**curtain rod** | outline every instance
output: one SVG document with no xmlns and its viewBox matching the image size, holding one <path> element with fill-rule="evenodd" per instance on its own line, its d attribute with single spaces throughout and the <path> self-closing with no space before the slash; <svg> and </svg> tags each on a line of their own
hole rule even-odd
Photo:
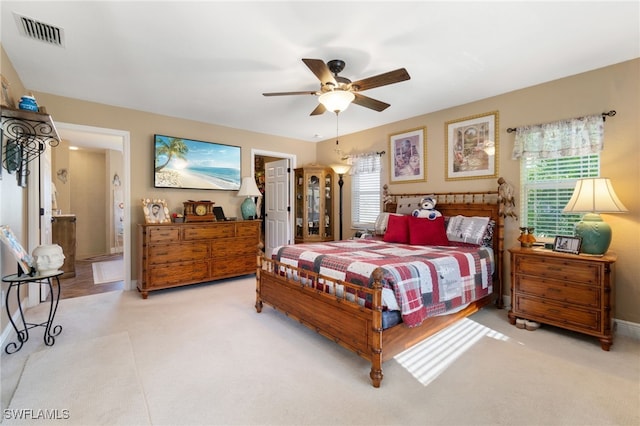
<svg viewBox="0 0 640 426">
<path fill-rule="evenodd" d="M 376 155 L 381 157 L 382 155 L 386 154 L 386 151 L 375 151 L 377 152 L 363 153 L 365 154 L 347 155 L 342 157 L 341 160 L 345 160 L 356 157 L 371 155 L 375 154 Z"/>
<path fill-rule="evenodd" d="M 607 116 L 612 117 L 616 115 L 616 111 L 614 110 L 610 110 L 609 112 L 605 112 L 601 114 L 603 117 L 603 121 L 606 121 L 606 118 Z M 507 132 L 510 133 L 517 131 L 517 128 L 507 128 Z"/>
</svg>

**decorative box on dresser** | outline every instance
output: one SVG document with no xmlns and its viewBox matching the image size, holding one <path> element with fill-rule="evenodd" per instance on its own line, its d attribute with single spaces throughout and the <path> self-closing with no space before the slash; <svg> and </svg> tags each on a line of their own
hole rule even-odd
<svg viewBox="0 0 640 426">
<path fill-rule="evenodd" d="M 517 247 L 509 250 L 511 255 L 511 309 L 508 314 L 509 322 L 515 325 L 517 317 L 563 328 L 597 337 L 603 350 L 608 351 L 613 343 L 614 293 L 614 273 L 616 258 L 615 254 L 609 252 L 602 256 L 593 256 L 562 253 L 540 248 L 523 248 Z"/>
<path fill-rule="evenodd" d="M 138 288 L 145 300 L 151 291 L 193 284 L 255 273 L 257 262 L 256 258 L 260 240 L 260 220 L 242 221 L 157 224 L 138 224 L 139 255 Z"/>
</svg>

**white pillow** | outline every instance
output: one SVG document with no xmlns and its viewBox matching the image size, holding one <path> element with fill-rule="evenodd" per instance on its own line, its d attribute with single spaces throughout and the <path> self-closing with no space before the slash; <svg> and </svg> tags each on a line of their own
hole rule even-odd
<svg viewBox="0 0 640 426">
<path fill-rule="evenodd" d="M 399 198 L 396 209 L 396 214 L 407 215 L 411 215 L 414 209 L 420 208 L 420 203 L 423 197 L 408 197 L 404 198 Z"/>
<path fill-rule="evenodd" d="M 388 224 L 388 219 L 390 215 L 398 215 L 394 213 L 383 212 L 378 215 L 378 216 L 375 223 L 374 230 L 376 235 L 384 235 L 386 231 Z"/>
<path fill-rule="evenodd" d="M 472 244 L 481 245 L 483 241 L 483 237 L 486 231 L 489 221 L 489 217 L 470 217 L 459 215 L 457 216 L 452 216 L 449 220 L 447 228 L 447 237 L 450 241 L 463 242 Z"/>
</svg>

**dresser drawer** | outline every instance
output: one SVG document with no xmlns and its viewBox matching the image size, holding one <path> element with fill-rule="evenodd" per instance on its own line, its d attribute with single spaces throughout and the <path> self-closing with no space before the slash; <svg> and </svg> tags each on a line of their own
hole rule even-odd
<svg viewBox="0 0 640 426">
<path fill-rule="evenodd" d="M 182 261 L 207 259 L 209 257 L 209 246 L 208 242 L 205 241 L 201 242 L 197 242 L 173 244 L 154 245 L 148 246 L 148 255 L 149 263 L 154 264 L 165 264 L 171 262 L 177 262 Z"/>
<path fill-rule="evenodd" d="M 220 240 L 212 242 L 212 257 L 217 259 L 233 257 L 239 256 L 241 257 L 250 256 L 254 259 L 258 249 L 258 241 L 253 237 L 245 237 L 241 238 L 237 238 L 232 240 Z"/>
<path fill-rule="evenodd" d="M 168 265 L 156 266 L 150 267 L 147 272 L 148 280 L 146 283 L 146 288 L 149 289 L 156 287 L 165 287 L 205 281 L 209 279 L 209 273 L 210 265 L 208 261 L 199 261 L 197 262 L 185 262 Z"/>
<path fill-rule="evenodd" d="M 517 293 L 524 293 L 555 301 L 569 303 L 594 308 L 599 308 L 601 303 L 599 288 L 594 286 L 588 286 L 547 279 L 539 278 L 527 275 L 516 275 L 515 289 Z"/>
<path fill-rule="evenodd" d="M 256 273 L 257 267 L 257 262 L 255 254 L 254 256 L 249 256 L 232 259 L 228 259 L 227 261 L 221 260 L 213 260 L 212 265 L 212 275 L 214 278 L 218 277 L 233 276 Z"/>
<path fill-rule="evenodd" d="M 598 285 L 600 277 L 600 266 L 591 262 L 567 261 L 549 257 L 527 256 L 518 256 L 516 259 L 516 266 L 519 274 L 523 274 L 532 275 L 538 277 L 555 279 L 563 281 L 571 281 L 578 282 L 582 284 Z"/>
<path fill-rule="evenodd" d="M 237 237 L 252 237 L 255 239 L 257 239 L 259 235 L 258 227 L 259 223 L 252 223 L 248 224 L 238 223 L 237 226 Z"/>
<path fill-rule="evenodd" d="M 146 231 L 148 235 L 148 243 L 167 242 L 175 242 L 179 241 L 180 229 L 176 227 L 168 227 L 149 227 Z"/>
<path fill-rule="evenodd" d="M 202 226 L 186 227 L 184 230 L 184 240 L 187 241 L 192 240 L 207 239 L 230 238 L 235 236 L 235 228 L 233 223 L 216 223 L 216 226 Z"/>
<path fill-rule="evenodd" d="M 540 322 L 581 330 L 587 330 L 597 332 L 601 332 L 600 327 L 600 311 L 596 310 L 581 309 L 559 303 L 555 303 L 540 299 L 523 295 L 516 294 L 515 299 L 514 314 L 517 316 L 519 312 L 526 313 L 526 317 L 531 317 Z"/>
</svg>

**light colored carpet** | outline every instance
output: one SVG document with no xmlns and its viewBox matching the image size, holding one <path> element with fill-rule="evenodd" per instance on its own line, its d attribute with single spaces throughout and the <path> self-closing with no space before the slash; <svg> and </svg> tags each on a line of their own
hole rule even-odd
<svg viewBox="0 0 640 426">
<path fill-rule="evenodd" d="M 87 425 L 118 423 L 117 412 L 105 412 L 104 406 L 117 407 L 128 402 L 112 395 L 123 395 L 139 408 L 139 395 L 143 397 L 149 417 L 131 420 L 130 424 L 179 425 L 556 425 L 640 425 L 640 383 L 639 342 L 618 335 L 610 353 L 601 350 L 597 339 L 544 326 L 534 332 L 517 329 L 508 323 L 506 311 L 487 307 L 465 321 L 456 334 L 469 336 L 452 345 L 450 338 L 406 358 L 390 360 L 383 365 L 384 377 L 381 388 L 372 388 L 369 378 L 370 363 L 267 306 L 259 315 L 255 310 L 255 279 L 248 277 L 170 290 L 154 292 L 144 301 L 136 291 L 114 292 L 62 300 L 55 321 L 65 327 L 53 347 L 44 347 L 39 329 L 19 352 L 11 355 L 2 354 L 2 409 L 6 408 L 19 381 L 11 408 L 67 408 L 72 404 L 71 416 L 85 420 Z M 115 354 L 106 348 L 89 351 L 68 350 L 68 360 L 54 354 L 68 344 L 77 348 L 113 335 L 130 337 L 127 353 L 133 353 L 134 367 L 120 368 L 107 360 Z M 96 379 L 73 390 L 53 377 L 72 379 L 82 374 L 96 375 Z M 431 370 L 430 358 L 444 358 L 448 364 L 438 376 L 425 379 L 421 372 Z M 33 372 L 31 354 L 36 354 L 49 366 L 44 372 Z M 26 314 L 46 315 L 48 305 L 41 304 Z M 84 393 L 99 395 L 110 402 L 104 403 L 82 398 Z M 449 346 L 459 346 L 457 358 L 445 354 Z M 138 378 L 142 392 L 123 378 Z M 112 384 L 122 373 L 123 386 L 118 390 Z M 104 358 L 97 353 L 103 350 L 110 356 Z M 54 402 L 48 394 L 57 394 Z"/>
<path fill-rule="evenodd" d="M 73 343 L 58 344 L 30 355 L 9 408 L 9 416 L 5 410 L 3 423 L 8 425 L 60 423 L 78 425 L 139 425 L 150 424 L 146 403 L 138 376 L 131 344 L 128 333 L 123 332 Z"/>
<path fill-rule="evenodd" d="M 124 280 L 124 266 L 123 259 L 109 261 L 97 262 L 92 263 L 94 284 L 100 284 L 116 282 Z"/>
<path fill-rule="evenodd" d="M 483 418 L 478 420 L 478 424 L 497 425 L 640 425 L 639 387 L 638 378 L 631 375 L 623 377 L 585 367 L 573 361 L 550 355 L 510 339 L 506 341 L 483 337 L 466 351 L 429 386 L 432 390 L 430 405 L 444 407 L 430 419 L 435 424 L 468 424 L 469 412 L 483 412 Z M 496 395 L 509 395 L 510 405 L 499 409 L 485 411 L 486 407 L 497 406 Z M 451 400 L 460 401 L 460 410 L 452 409 Z"/>
</svg>

